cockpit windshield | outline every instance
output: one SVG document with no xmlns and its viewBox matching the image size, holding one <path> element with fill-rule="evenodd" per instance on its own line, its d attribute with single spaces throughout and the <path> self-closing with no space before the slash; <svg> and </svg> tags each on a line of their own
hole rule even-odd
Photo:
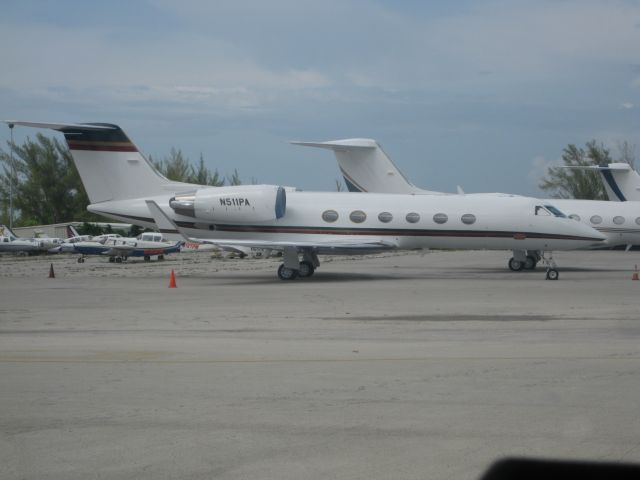
<svg viewBox="0 0 640 480">
<path fill-rule="evenodd" d="M 554 216 L 561 218 L 567 218 L 567 216 L 562 212 L 558 209 L 552 205 L 545 205 L 545 208 L 551 212 Z"/>
<path fill-rule="evenodd" d="M 555 207 L 551 205 L 537 205 L 535 208 L 535 215 L 550 216 L 552 215 L 556 217 L 562 218 L 566 218 L 565 214 Z"/>
</svg>

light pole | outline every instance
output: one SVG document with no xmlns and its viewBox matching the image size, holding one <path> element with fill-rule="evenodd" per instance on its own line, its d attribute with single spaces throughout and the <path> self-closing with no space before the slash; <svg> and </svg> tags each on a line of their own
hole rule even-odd
<svg viewBox="0 0 640 480">
<path fill-rule="evenodd" d="M 13 151 L 14 147 L 13 134 L 14 123 L 9 123 L 11 143 L 10 154 L 10 170 L 9 193 L 9 229 L 12 230 L 13 228 L 13 191 L 14 173 Z"/>
</svg>

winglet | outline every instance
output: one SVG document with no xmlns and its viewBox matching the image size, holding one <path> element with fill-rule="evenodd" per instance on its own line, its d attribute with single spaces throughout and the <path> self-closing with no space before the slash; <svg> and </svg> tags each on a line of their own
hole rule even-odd
<svg viewBox="0 0 640 480">
<path fill-rule="evenodd" d="M 192 241 L 175 223 L 171 218 L 167 216 L 163 210 L 158 205 L 154 200 L 146 200 L 147 207 L 148 207 L 151 214 L 161 233 L 172 234 L 179 234 L 187 241 Z"/>
</svg>

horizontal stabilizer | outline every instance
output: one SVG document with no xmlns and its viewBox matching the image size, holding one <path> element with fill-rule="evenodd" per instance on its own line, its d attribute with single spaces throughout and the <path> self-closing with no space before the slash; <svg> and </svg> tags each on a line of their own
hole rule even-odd
<svg viewBox="0 0 640 480">
<path fill-rule="evenodd" d="M 321 142 L 313 142 L 291 141 L 290 144 L 296 145 L 328 149 L 333 150 L 362 149 L 360 148 L 371 149 L 378 147 L 377 141 L 370 139 L 357 139 L 349 139 Z"/>
<path fill-rule="evenodd" d="M 28 122 L 20 121 L 5 120 L 5 123 L 9 125 L 10 127 L 14 125 L 38 128 L 46 128 L 61 131 L 68 129 L 91 131 L 98 130 L 113 130 L 118 127 L 113 126 L 90 124 L 76 124 L 54 123 Z"/>
<path fill-rule="evenodd" d="M 601 166 L 599 165 L 587 165 L 565 166 L 561 166 L 561 168 L 572 169 L 580 169 L 602 171 L 628 171 L 632 170 L 632 166 L 627 163 L 613 163 Z"/>
</svg>

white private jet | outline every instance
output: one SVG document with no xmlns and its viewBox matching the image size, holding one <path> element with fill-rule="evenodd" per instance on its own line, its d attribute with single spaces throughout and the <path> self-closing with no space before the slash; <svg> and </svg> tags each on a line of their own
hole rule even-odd
<svg viewBox="0 0 640 480">
<path fill-rule="evenodd" d="M 333 151 L 348 189 L 353 192 L 392 193 L 405 193 L 417 195 L 430 195 L 441 193 L 421 189 L 412 184 L 400 171 L 378 143 L 371 139 L 345 139 L 325 142 L 291 142 L 296 145 L 323 148 Z M 606 236 L 606 243 L 611 246 L 640 244 L 640 203 L 631 203 L 625 204 L 603 201 L 564 199 L 544 199 L 537 202 L 555 214 L 554 207 L 568 214 L 570 218 L 594 228 Z M 513 256 L 508 263 L 509 268 L 514 271 L 526 269 L 534 269 L 541 256 L 541 252 L 529 249 L 513 248 Z M 600 167 L 600 172 L 604 175 L 610 175 L 614 172 L 629 172 L 620 164 L 615 164 L 613 169 Z M 505 194 L 487 193 L 485 194 L 473 194 L 476 198 L 501 196 Z M 462 195 L 467 197 L 458 186 L 458 194 L 448 194 L 453 196 Z M 585 245 L 578 248 L 588 248 L 594 245 Z"/>
<path fill-rule="evenodd" d="M 228 187 L 213 187 L 170 181 L 157 172 L 118 126 L 110 124 L 69 124 L 8 121 L 9 124 L 52 129 L 63 133 L 90 200 L 88 211 L 150 228 L 156 225 L 147 202 L 152 201 L 170 218 L 187 238 L 223 246 L 231 245 L 269 249 L 283 252 L 283 263 L 278 270 L 278 277 L 284 280 L 312 274 L 319 265 L 318 254 L 362 254 L 389 250 L 430 248 L 503 249 L 546 252 L 573 249 L 600 243 L 606 238 L 590 227 L 568 219 L 547 202 L 514 195 L 453 195 L 361 194 L 330 192 L 301 192 L 272 185 L 247 185 Z M 547 279 L 558 279 L 558 273 L 553 259 L 542 257 L 548 265 Z"/>
</svg>

